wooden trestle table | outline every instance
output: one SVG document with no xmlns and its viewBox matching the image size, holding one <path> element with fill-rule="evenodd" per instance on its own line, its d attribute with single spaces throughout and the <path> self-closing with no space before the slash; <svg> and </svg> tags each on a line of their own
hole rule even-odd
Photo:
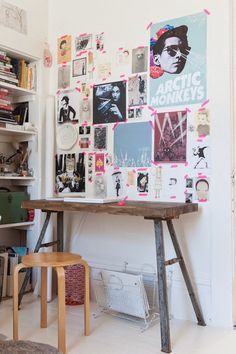
<svg viewBox="0 0 236 354">
<path fill-rule="evenodd" d="M 154 224 L 157 270 L 157 274 L 159 301 L 161 341 L 161 350 L 166 353 L 171 353 L 171 345 L 169 319 L 166 273 L 166 266 L 178 262 L 180 266 L 183 276 L 196 316 L 198 325 L 205 326 L 203 315 L 192 285 L 176 235 L 173 224 L 173 219 L 178 219 L 180 215 L 198 211 L 198 204 L 194 203 L 151 202 L 133 201 L 126 201 L 124 206 L 117 203 L 103 203 L 105 204 L 95 203 L 66 202 L 60 200 L 28 200 L 22 202 L 22 207 L 29 209 L 40 209 L 47 214 L 40 234 L 34 252 L 38 252 L 41 247 L 51 246 L 56 242 L 58 251 L 63 251 L 63 216 L 64 212 L 77 212 L 100 213 L 106 213 L 116 215 L 142 216 L 144 219 L 153 220 Z M 57 213 L 57 240 L 49 243 L 43 243 L 43 239 L 52 213 Z M 165 260 L 165 255 L 163 231 L 163 220 L 167 223 L 168 230 L 176 253 L 176 258 Z M 30 273 L 28 272 L 19 294 L 19 304 L 20 304 Z"/>
</svg>

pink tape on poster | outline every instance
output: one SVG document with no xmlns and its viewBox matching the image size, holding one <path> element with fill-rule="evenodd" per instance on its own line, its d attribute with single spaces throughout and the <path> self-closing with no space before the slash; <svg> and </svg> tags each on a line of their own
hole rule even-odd
<svg viewBox="0 0 236 354">
<path fill-rule="evenodd" d="M 187 179 L 188 178 L 188 174 L 187 173 L 184 177 L 184 179 Z"/>
<path fill-rule="evenodd" d="M 188 166 L 188 162 L 185 162 L 185 166 L 187 167 Z"/>
<path fill-rule="evenodd" d="M 135 169 L 131 170 L 134 172 L 132 173 L 136 173 L 136 170 Z"/>
<path fill-rule="evenodd" d="M 108 78 L 104 77 L 103 76 L 102 81 L 106 81 L 107 79 Z"/>
<path fill-rule="evenodd" d="M 149 123 L 154 131 L 155 128 L 153 122 L 150 120 L 149 119 Z"/>
<path fill-rule="evenodd" d="M 177 198 L 175 197 L 177 196 L 170 196 L 170 200 L 171 198 L 172 200 Z"/>
<path fill-rule="evenodd" d="M 129 187 L 130 186 L 127 182 L 126 186 Z"/>
<path fill-rule="evenodd" d="M 185 189 L 184 194 L 188 194 L 188 191 L 186 190 Z"/>
<path fill-rule="evenodd" d="M 82 125 L 83 126 L 87 126 L 87 122 L 83 122 Z"/>
<path fill-rule="evenodd" d="M 157 115 L 157 111 L 155 109 L 151 115 L 152 116 L 156 116 Z"/>
<path fill-rule="evenodd" d="M 75 125 L 78 123 L 76 121 L 72 121 L 72 124 Z"/>
<path fill-rule="evenodd" d="M 93 88 L 94 86 L 94 84 L 90 84 L 90 88 Z"/>
<path fill-rule="evenodd" d="M 144 106 L 140 106 L 139 109 L 143 110 L 144 108 Z"/>
<path fill-rule="evenodd" d="M 102 53 L 103 54 L 107 53 L 106 50 L 103 50 Z"/>
<path fill-rule="evenodd" d="M 129 80 L 125 79 L 124 78 L 123 83 L 127 83 L 127 81 Z"/>
<path fill-rule="evenodd" d="M 152 111 L 154 111 L 154 108 L 151 106 L 147 106 L 148 109 Z"/>
<path fill-rule="evenodd" d="M 63 66 L 61 67 L 67 67 L 67 64 L 65 63 L 61 65 Z"/>
<path fill-rule="evenodd" d="M 98 172 L 97 174 L 96 172 L 96 176 L 100 176 L 104 174 L 102 172 Z"/>
<path fill-rule="evenodd" d="M 200 175 L 196 178 L 200 178 L 205 179 L 208 177 L 205 175 Z"/>
<path fill-rule="evenodd" d="M 84 97 L 83 100 L 84 101 L 88 101 L 88 97 Z"/>
<path fill-rule="evenodd" d="M 137 168 L 137 171 L 146 171 L 148 169 L 145 167 L 141 168 Z"/>
<path fill-rule="evenodd" d="M 87 35 L 86 31 L 85 33 L 83 33 L 79 35 L 80 37 L 87 36 Z"/>
<path fill-rule="evenodd" d="M 206 108 L 202 107 L 197 110 L 199 111 L 205 111 L 205 109 Z"/>
<path fill-rule="evenodd" d="M 62 36 L 58 38 L 61 39 L 68 37 L 67 36 L 69 35 L 62 35 Z"/>
<path fill-rule="evenodd" d="M 82 55 L 87 53 L 87 51 L 85 50 L 80 51 L 79 53 L 77 53 L 76 57 L 78 57 Z"/>
<path fill-rule="evenodd" d="M 100 124 L 96 127 L 101 128 L 105 126 L 101 124 Z"/>
<path fill-rule="evenodd" d="M 155 165 L 156 166 L 159 164 L 153 160 L 151 160 L 151 164 Z"/>
<path fill-rule="evenodd" d="M 122 51 L 123 49 L 123 47 L 118 48 L 119 51 Z"/>
<path fill-rule="evenodd" d="M 124 201 L 128 200 L 128 196 L 126 196 L 123 198 L 123 202 Z"/>
<path fill-rule="evenodd" d="M 204 140 L 200 139 L 197 139 L 197 142 L 202 142 Z"/>
<path fill-rule="evenodd" d="M 59 95 L 61 92 L 61 90 L 58 90 L 56 93 L 56 95 Z"/>
<path fill-rule="evenodd" d="M 76 90 L 79 92 L 81 92 L 81 89 L 77 87 L 76 86 Z"/>
<path fill-rule="evenodd" d="M 124 78 L 125 76 L 125 74 L 121 74 L 120 77 L 120 78 Z"/>
<path fill-rule="evenodd" d="M 191 109 L 187 107 L 185 108 L 186 112 L 191 112 Z"/>
<path fill-rule="evenodd" d="M 141 45 L 136 48 L 142 49 L 146 47 L 143 45 Z"/>
<path fill-rule="evenodd" d="M 119 167 L 118 166 L 114 166 L 114 170 L 117 170 L 115 171 L 119 170 Z"/>
<path fill-rule="evenodd" d="M 202 203 L 207 202 L 207 199 L 199 199 L 198 201 Z"/>
<path fill-rule="evenodd" d="M 114 131 L 118 125 L 119 123 L 120 122 L 116 122 L 113 127 L 112 130 Z"/>
<path fill-rule="evenodd" d="M 88 143 L 90 146 L 92 144 L 91 140 L 89 140 Z"/>
<path fill-rule="evenodd" d="M 205 134 L 201 134 L 200 133 L 199 138 L 205 138 L 207 136 Z"/>
<path fill-rule="evenodd" d="M 205 100 L 201 105 L 201 107 L 203 107 L 209 103 L 209 99 Z"/>
<path fill-rule="evenodd" d="M 79 80 L 75 82 L 78 84 L 80 84 L 81 81 Z"/>
<path fill-rule="evenodd" d="M 210 11 L 204 8 L 203 11 L 208 15 L 212 14 L 209 12 Z"/>
<path fill-rule="evenodd" d="M 142 197 L 148 196 L 148 193 L 139 193 L 138 195 Z"/>
<path fill-rule="evenodd" d="M 151 21 L 146 28 L 146 30 L 149 30 L 152 25 L 153 22 Z"/>
<path fill-rule="evenodd" d="M 178 164 L 173 164 L 169 167 L 173 168 L 177 168 L 178 166 Z"/>
</svg>

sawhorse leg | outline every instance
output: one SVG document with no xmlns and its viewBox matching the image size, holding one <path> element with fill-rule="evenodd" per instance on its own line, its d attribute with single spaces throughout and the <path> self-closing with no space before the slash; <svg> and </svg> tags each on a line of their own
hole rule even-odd
<svg viewBox="0 0 236 354">
<path fill-rule="evenodd" d="M 154 220 L 155 235 L 156 249 L 157 269 L 158 283 L 159 305 L 160 317 L 161 341 L 161 350 L 166 353 L 170 353 L 171 351 L 170 331 L 169 324 L 168 298 L 167 293 L 166 271 L 165 266 L 165 259 L 164 244 L 162 220 Z"/>
<path fill-rule="evenodd" d="M 37 253 L 39 250 L 42 244 L 43 239 L 45 235 L 47 229 L 51 214 L 51 212 L 47 212 L 46 218 L 43 225 L 41 232 L 34 250 L 34 253 Z M 23 297 L 23 295 L 30 277 L 30 268 L 27 268 L 26 271 L 23 283 L 22 284 L 18 297 L 18 305 L 20 308 L 21 301 Z"/>
<path fill-rule="evenodd" d="M 202 326 L 206 326 L 206 324 L 204 320 L 203 315 L 195 295 L 193 288 L 183 257 L 175 232 L 172 220 L 167 220 L 167 224 L 168 228 L 172 241 L 176 254 L 179 260 L 179 264 L 184 278 L 189 295 L 197 318 L 198 324 Z"/>
</svg>

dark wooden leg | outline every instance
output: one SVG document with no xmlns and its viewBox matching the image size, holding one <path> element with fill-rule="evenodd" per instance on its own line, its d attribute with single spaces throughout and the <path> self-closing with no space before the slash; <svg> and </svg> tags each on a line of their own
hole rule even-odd
<svg viewBox="0 0 236 354">
<path fill-rule="evenodd" d="M 167 291 L 166 273 L 165 264 L 165 259 L 164 244 L 162 220 L 154 220 L 155 236 L 156 247 L 157 267 L 158 282 L 159 304 L 160 318 L 161 340 L 161 350 L 166 353 L 170 353 L 171 351 L 170 333 L 169 322 L 168 300 Z"/>
<path fill-rule="evenodd" d="M 177 257 L 180 259 L 179 262 L 184 279 L 186 284 L 191 301 L 198 321 L 198 325 L 205 326 L 206 326 L 201 310 L 195 295 L 193 288 L 183 257 L 178 241 L 176 235 L 172 221 L 173 220 L 167 220 L 167 224 L 168 228 L 172 241 Z"/>
<path fill-rule="evenodd" d="M 63 252 L 64 248 L 64 227 L 63 216 L 63 212 L 57 212 L 57 238 L 58 242 L 57 251 L 62 252 Z"/>
<path fill-rule="evenodd" d="M 47 212 L 46 218 L 43 225 L 42 229 L 34 250 L 34 254 L 38 252 L 40 248 L 47 229 L 51 214 L 51 212 Z M 31 269 L 29 268 L 27 268 L 23 283 L 22 284 L 19 294 L 18 299 L 18 306 L 20 307 L 21 302 L 23 297 L 24 292 L 30 277 Z"/>
</svg>

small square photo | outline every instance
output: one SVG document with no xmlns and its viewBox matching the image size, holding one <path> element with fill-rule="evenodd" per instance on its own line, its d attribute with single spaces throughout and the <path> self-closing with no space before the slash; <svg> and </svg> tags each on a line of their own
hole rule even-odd
<svg viewBox="0 0 236 354">
<path fill-rule="evenodd" d="M 87 58 L 81 58 L 73 60 L 73 74 L 72 72 L 73 77 L 82 76 L 87 74 Z"/>
</svg>

